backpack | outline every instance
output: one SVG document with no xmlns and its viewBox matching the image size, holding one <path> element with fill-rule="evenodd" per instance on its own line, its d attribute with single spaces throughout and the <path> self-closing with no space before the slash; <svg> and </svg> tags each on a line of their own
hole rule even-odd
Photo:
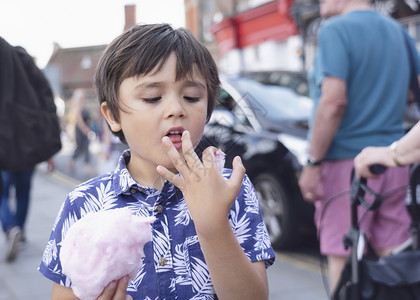
<svg viewBox="0 0 420 300">
<path fill-rule="evenodd" d="M 50 85 L 43 73 L 36 65 L 34 61 L 24 48 L 11 46 L 4 39 L 0 38 L 0 170 L 17 171 L 28 169 L 43 161 L 47 160 L 61 149 L 60 127 L 53 95 Z"/>
</svg>

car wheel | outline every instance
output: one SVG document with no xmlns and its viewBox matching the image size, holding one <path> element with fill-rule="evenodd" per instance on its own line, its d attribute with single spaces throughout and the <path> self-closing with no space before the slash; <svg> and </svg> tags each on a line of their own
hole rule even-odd
<svg viewBox="0 0 420 300">
<path fill-rule="evenodd" d="M 293 223 L 294 218 L 291 204 L 286 191 L 283 187 L 278 179 L 270 174 L 265 173 L 256 177 L 253 183 L 258 196 L 264 221 L 267 228 L 272 246 L 276 249 L 287 248 L 295 244 L 297 238 L 294 231 L 295 227 Z"/>
</svg>

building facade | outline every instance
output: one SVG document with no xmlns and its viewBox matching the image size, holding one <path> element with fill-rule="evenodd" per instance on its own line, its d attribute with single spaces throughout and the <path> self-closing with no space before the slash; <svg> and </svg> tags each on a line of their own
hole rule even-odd
<svg viewBox="0 0 420 300">
<path fill-rule="evenodd" d="M 302 44 L 297 25 L 290 13 L 295 0 L 277 0 L 273 1 L 261 0 L 206 1 L 194 0 L 185 0 L 186 14 L 186 26 L 192 30 L 200 40 L 204 41 L 213 52 L 217 59 L 220 70 L 227 73 L 237 73 L 249 71 L 274 70 L 289 70 L 298 71 L 303 68 L 301 56 Z"/>
<path fill-rule="evenodd" d="M 319 15 L 319 0 L 314 0 L 185 0 L 186 25 L 212 52 L 222 72 L 233 73 L 280 70 L 293 71 L 305 71 L 311 66 L 316 47 L 316 34 L 322 19 Z M 372 0 L 372 4 L 376 9 L 397 19 L 408 28 L 413 36 L 420 42 L 420 28 L 418 18 L 414 17 L 420 13 L 420 0 Z M 419 37 L 415 36 L 419 31 Z"/>
</svg>

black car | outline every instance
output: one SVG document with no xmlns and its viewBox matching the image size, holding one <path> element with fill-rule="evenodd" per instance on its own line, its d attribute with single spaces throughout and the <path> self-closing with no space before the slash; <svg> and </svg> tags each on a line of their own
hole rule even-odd
<svg viewBox="0 0 420 300">
<path fill-rule="evenodd" d="M 262 210 L 264 220 L 269 232 L 273 246 L 277 249 L 291 248 L 309 237 L 315 237 L 315 229 L 313 221 L 314 206 L 303 200 L 298 184 L 298 177 L 301 170 L 307 145 L 308 120 L 312 107 L 312 102 L 309 98 L 299 95 L 290 88 L 262 84 L 252 79 L 238 76 L 221 76 L 222 88 L 220 99 L 210 120 L 205 129 L 203 137 L 198 147 L 198 153 L 210 145 L 220 148 L 226 155 L 226 167 L 230 169 L 233 158 L 238 155 L 242 158 L 247 174 L 250 178 L 257 192 Z"/>
</svg>

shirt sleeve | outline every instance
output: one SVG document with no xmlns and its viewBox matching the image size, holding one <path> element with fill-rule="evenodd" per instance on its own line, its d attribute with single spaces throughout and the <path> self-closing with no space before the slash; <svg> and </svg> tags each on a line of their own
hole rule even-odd
<svg viewBox="0 0 420 300">
<path fill-rule="evenodd" d="M 249 259 L 253 262 L 260 261 L 264 261 L 267 268 L 275 262 L 275 254 L 270 242 L 269 234 L 263 220 L 258 198 L 254 188 L 249 178 L 245 176 L 239 195 L 233 205 L 229 216 L 232 229 L 243 250 Z"/>
<path fill-rule="evenodd" d="M 322 27 L 319 33 L 318 41 L 319 61 L 320 71 L 322 75 L 321 78 L 329 77 L 335 77 L 347 81 L 349 73 L 349 63 L 348 48 L 346 45 L 345 37 L 336 26 L 332 26 L 329 24 L 330 26 L 327 25 Z"/>
<path fill-rule="evenodd" d="M 80 218 L 80 214 L 68 197 L 67 197 L 58 214 L 45 250 L 38 270 L 47 278 L 59 284 L 68 287 L 72 286 L 70 280 L 63 274 L 60 259 L 60 252 L 62 241 L 71 225 L 72 225 Z"/>
</svg>

